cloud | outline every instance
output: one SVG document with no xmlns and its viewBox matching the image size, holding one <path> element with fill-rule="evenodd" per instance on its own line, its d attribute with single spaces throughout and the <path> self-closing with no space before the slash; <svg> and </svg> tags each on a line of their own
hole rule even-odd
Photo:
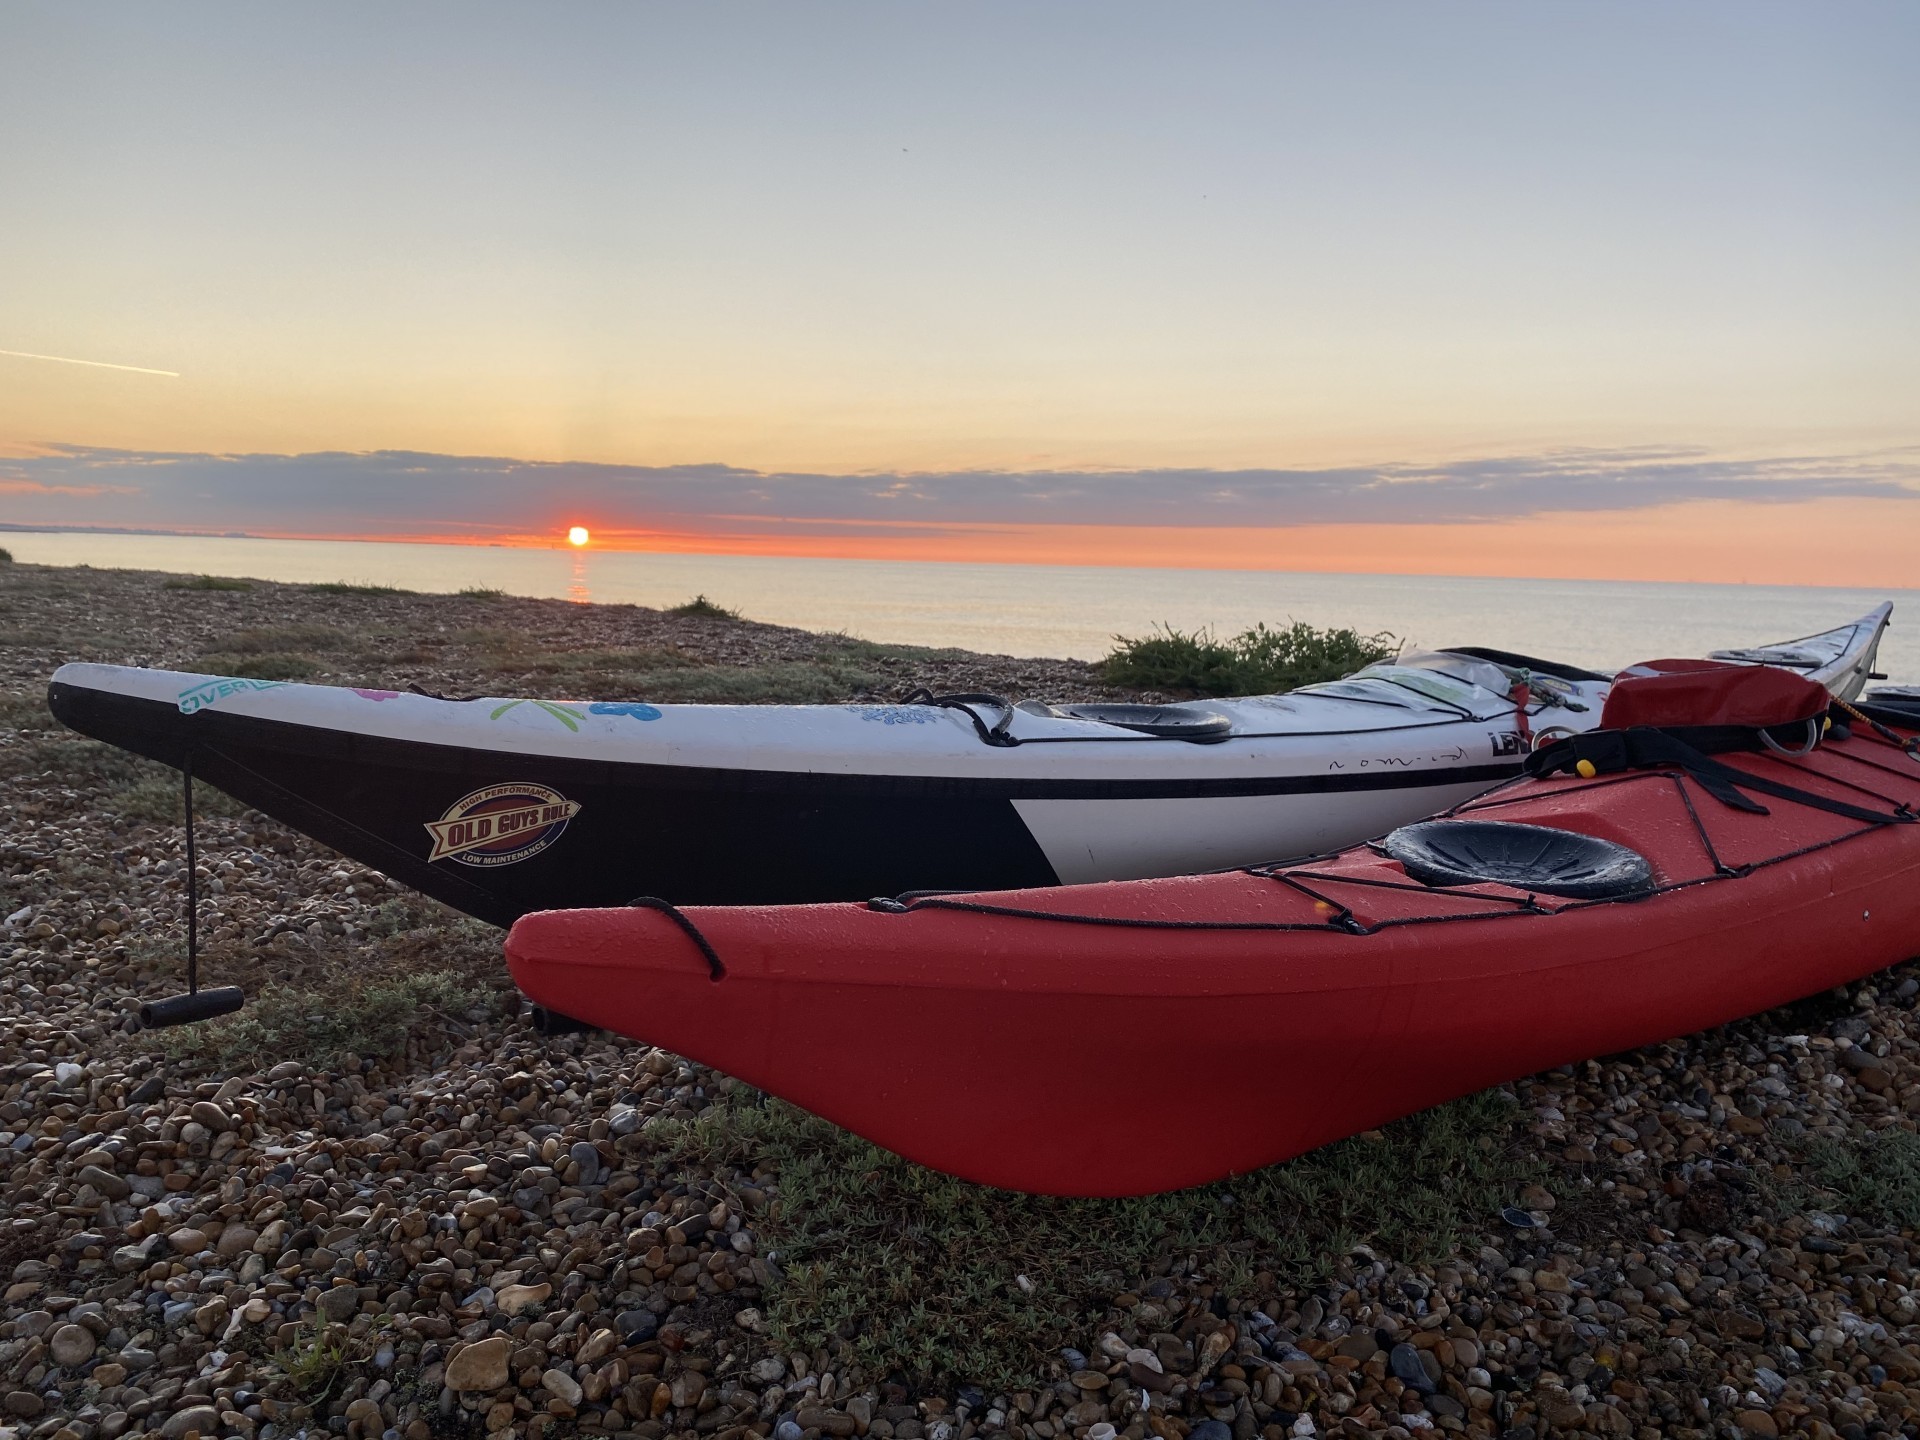
<svg viewBox="0 0 1920 1440">
<path fill-rule="evenodd" d="M 280 533 L 466 536 L 476 539 L 549 532 L 557 525 L 584 518 L 602 530 L 873 535 L 904 526 L 945 530 L 1012 524 L 1235 527 L 1381 523 L 1470 524 L 1557 513 L 1631 511 L 1703 499 L 1775 503 L 1838 497 L 1920 500 L 1920 448 L 1851 455 L 1733 459 L 1685 449 L 1573 450 L 1415 465 L 1305 469 L 980 470 L 863 474 L 765 473 L 719 464 L 651 467 L 381 451 L 287 455 L 154 452 L 57 445 L 37 455 L 0 460 L 0 519 L 19 525 L 70 524 Z"/>
</svg>

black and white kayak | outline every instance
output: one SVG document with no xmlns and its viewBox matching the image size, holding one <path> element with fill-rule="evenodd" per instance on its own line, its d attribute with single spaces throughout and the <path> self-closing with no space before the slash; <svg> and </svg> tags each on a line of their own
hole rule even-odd
<svg viewBox="0 0 1920 1440">
<path fill-rule="evenodd" d="M 468 700 L 91 664 L 61 666 L 49 688 L 53 714 L 77 731 L 181 768 L 359 861 L 481 919 L 503 925 L 532 910 L 620 905 L 641 894 L 693 905 L 851 900 L 928 889 L 986 890 L 1188 873 L 1330 851 L 1447 807 L 1515 774 L 1537 737 L 1587 729 L 1597 719 L 1611 676 L 1494 650 L 1466 649 L 1398 657 L 1341 680 L 1280 695 L 1164 706 L 1010 703 L 988 696 L 925 696 L 919 703 L 806 706 L 714 706 L 496 698 Z M 1865 683 L 1889 606 L 1854 623 L 1789 645 L 1740 652 L 1736 659 L 1791 665 L 1849 697 Z"/>
</svg>

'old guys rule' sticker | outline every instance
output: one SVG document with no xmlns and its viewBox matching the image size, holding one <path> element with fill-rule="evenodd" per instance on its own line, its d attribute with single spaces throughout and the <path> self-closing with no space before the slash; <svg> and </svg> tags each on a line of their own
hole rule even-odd
<svg viewBox="0 0 1920 1440">
<path fill-rule="evenodd" d="M 429 862 L 447 859 L 474 867 L 494 867 L 517 863 L 536 855 L 556 841 L 582 807 L 551 788 L 531 783 L 505 783 L 476 790 L 456 801 L 439 820 L 425 823 L 434 843 Z"/>
</svg>

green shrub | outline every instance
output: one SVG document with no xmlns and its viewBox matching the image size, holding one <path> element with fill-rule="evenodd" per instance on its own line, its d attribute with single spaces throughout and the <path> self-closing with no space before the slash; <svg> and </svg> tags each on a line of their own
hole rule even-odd
<svg viewBox="0 0 1920 1440">
<path fill-rule="evenodd" d="M 739 611 L 725 608 L 709 600 L 703 593 L 677 606 L 669 607 L 665 613 L 681 616 L 699 617 L 739 621 L 742 617 Z"/>
<path fill-rule="evenodd" d="M 208 575 L 170 578 L 164 582 L 163 588 L 171 590 L 198 591 L 250 591 L 253 587 L 250 582 L 238 579 Z"/>
<path fill-rule="evenodd" d="M 502 589 L 485 587 L 466 587 L 457 592 L 459 598 L 486 600 L 495 600 L 505 598 L 507 593 Z"/>
<path fill-rule="evenodd" d="M 13 563 L 13 557 L 10 550 L 0 547 L 0 564 L 9 564 Z"/>
<path fill-rule="evenodd" d="M 1166 625 L 1145 638 L 1116 636 L 1115 648 L 1099 665 L 1102 677 L 1112 684 L 1161 691 L 1185 691 L 1203 695 L 1228 696 L 1278 693 L 1339 678 L 1396 653 L 1399 645 L 1391 634 L 1362 635 L 1351 628 L 1318 628 L 1301 621 L 1276 630 L 1261 623 L 1223 642 L 1207 630 L 1183 632 Z"/>
</svg>

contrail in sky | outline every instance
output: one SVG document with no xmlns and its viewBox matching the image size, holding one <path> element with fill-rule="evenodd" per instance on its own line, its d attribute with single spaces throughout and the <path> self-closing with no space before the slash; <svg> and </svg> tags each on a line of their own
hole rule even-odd
<svg viewBox="0 0 1920 1440">
<path fill-rule="evenodd" d="M 120 364 L 0 349 L 0 356 L 6 356 L 109 369 L 177 378 L 181 378 L 181 372 Z"/>
</svg>

